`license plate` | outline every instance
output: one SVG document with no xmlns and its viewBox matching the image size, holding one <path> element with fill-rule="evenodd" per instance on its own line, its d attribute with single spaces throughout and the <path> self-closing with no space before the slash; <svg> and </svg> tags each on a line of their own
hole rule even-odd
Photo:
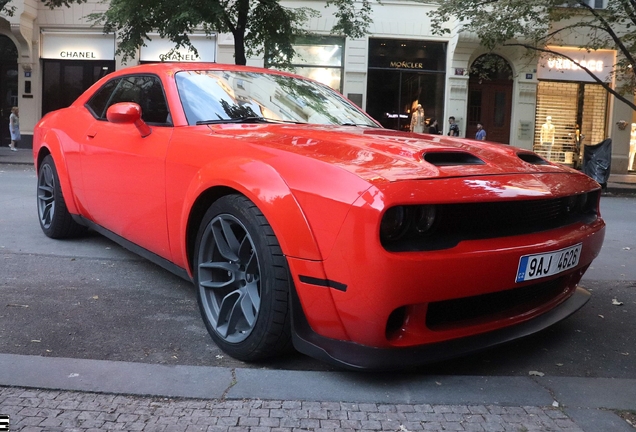
<svg viewBox="0 0 636 432">
<path fill-rule="evenodd" d="M 541 254 L 525 255 L 520 258 L 516 279 L 516 283 L 550 276 L 561 273 L 578 265 L 582 244 L 580 243 L 573 246 L 555 251 Z"/>
</svg>

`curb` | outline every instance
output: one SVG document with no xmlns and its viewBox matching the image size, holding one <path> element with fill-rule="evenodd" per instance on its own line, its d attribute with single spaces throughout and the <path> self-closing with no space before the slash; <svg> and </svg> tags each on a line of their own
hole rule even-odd
<svg viewBox="0 0 636 432">
<path fill-rule="evenodd" d="M 500 405 L 505 406 L 551 406 L 555 400 L 562 406 L 574 409 L 636 410 L 636 379 L 587 378 L 569 377 L 434 376 L 422 373 L 400 374 L 372 374 L 353 372 L 340 372 L 297 371 L 177 365 L 173 366 L 140 363 L 0 354 L 0 386 L 121 394 L 140 396 L 212 399 L 249 399 L 385 403 L 402 404 Z"/>
</svg>

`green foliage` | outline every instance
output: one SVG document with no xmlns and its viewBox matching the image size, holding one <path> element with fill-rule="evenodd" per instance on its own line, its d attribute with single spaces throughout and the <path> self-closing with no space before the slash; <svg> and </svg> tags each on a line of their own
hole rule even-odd
<svg viewBox="0 0 636 432">
<path fill-rule="evenodd" d="M 278 64 L 285 66 L 289 65 L 294 55 L 292 44 L 295 38 L 306 35 L 305 25 L 310 18 L 318 16 L 319 12 L 310 8 L 288 8 L 281 5 L 279 0 L 111 0 L 107 12 L 89 15 L 89 19 L 95 24 L 103 27 L 105 32 L 116 32 L 119 39 L 118 52 L 126 59 L 135 55 L 137 49 L 148 39 L 148 34 L 154 32 L 176 43 L 177 48 L 187 47 L 196 52 L 187 35 L 200 28 L 208 34 L 219 32 L 233 33 L 235 44 L 235 63 L 246 64 L 247 56 L 261 55 L 265 47 L 277 54 Z M 366 33 L 370 22 L 371 0 L 329 0 L 327 6 L 334 4 L 337 8 L 337 21 L 332 31 L 345 36 L 358 37 Z M 67 6 L 73 3 L 83 3 L 87 0 L 42 0 L 48 7 Z"/>
<path fill-rule="evenodd" d="M 636 89 L 636 0 L 607 0 L 607 7 L 603 9 L 594 9 L 584 0 L 436 0 L 440 7 L 431 13 L 433 30 L 438 34 L 450 34 L 454 31 L 464 31 L 476 34 L 483 45 L 491 51 L 504 46 L 524 47 L 528 55 L 535 57 L 544 52 L 571 60 L 573 59 L 553 51 L 549 47 L 572 46 L 572 41 L 576 41 L 574 46 L 584 49 L 593 50 L 603 48 L 617 50 L 618 58 L 612 73 L 618 85 L 614 88 L 586 68 L 577 63 L 585 71 L 619 99 L 636 110 L 636 106 L 633 101 Z"/>
<path fill-rule="evenodd" d="M 9 17 L 13 16 L 14 12 L 15 12 L 16 8 L 15 6 L 10 6 L 9 4 L 13 0 L 0 0 L 0 16 L 4 15 Z"/>
</svg>

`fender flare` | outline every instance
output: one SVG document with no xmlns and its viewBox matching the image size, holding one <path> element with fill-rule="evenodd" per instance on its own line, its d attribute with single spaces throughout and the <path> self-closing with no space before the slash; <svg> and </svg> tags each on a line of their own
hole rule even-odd
<svg viewBox="0 0 636 432">
<path fill-rule="evenodd" d="M 192 239 L 198 230 L 200 221 L 194 210 L 201 205 L 205 206 L 204 212 L 218 198 L 234 191 L 243 194 L 259 208 L 271 226 L 278 240 L 284 255 L 291 257 L 321 262 L 323 259 L 311 228 L 298 202 L 287 184 L 273 167 L 261 161 L 242 158 L 229 158 L 203 167 L 196 173 L 185 195 L 180 224 L 180 232 L 186 233 L 182 246 L 183 260 L 191 271 L 191 261 L 190 250 L 193 245 Z M 217 190 L 217 193 L 207 194 L 212 190 Z"/>
<path fill-rule="evenodd" d="M 61 143 L 56 133 L 48 129 L 41 139 L 41 144 L 38 150 L 37 159 L 35 167 L 36 171 L 36 176 L 39 175 L 39 168 L 42 161 L 49 154 L 52 156 L 59 179 L 60 185 L 67 209 L 72 214 L 79 215 L 80 213 L 76 204 L 72 186 L 70 182 L 64 154 L 61 150 Z"/>
</svg>

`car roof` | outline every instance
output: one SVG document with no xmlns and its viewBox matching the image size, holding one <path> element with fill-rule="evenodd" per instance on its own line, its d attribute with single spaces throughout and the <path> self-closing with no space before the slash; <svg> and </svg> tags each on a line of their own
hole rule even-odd
<svg viewBox="0 0 636 432">
<path fill-rule="evenodd" d="M 221 71 L 236 71 L 275 74 L 305 78 L 291 73 L 272 69 L 267 69 L 259 67 L 245 66 L 230 64 L 207 62 L 158 62 L 156 63 L 147 63 L 136 66 L 125 67 L 109 74 L 110 77 L 134 73 L 147 73 L 166 74 L 170 75 L 182 71 L 200 70 Z"/>
</svg>

